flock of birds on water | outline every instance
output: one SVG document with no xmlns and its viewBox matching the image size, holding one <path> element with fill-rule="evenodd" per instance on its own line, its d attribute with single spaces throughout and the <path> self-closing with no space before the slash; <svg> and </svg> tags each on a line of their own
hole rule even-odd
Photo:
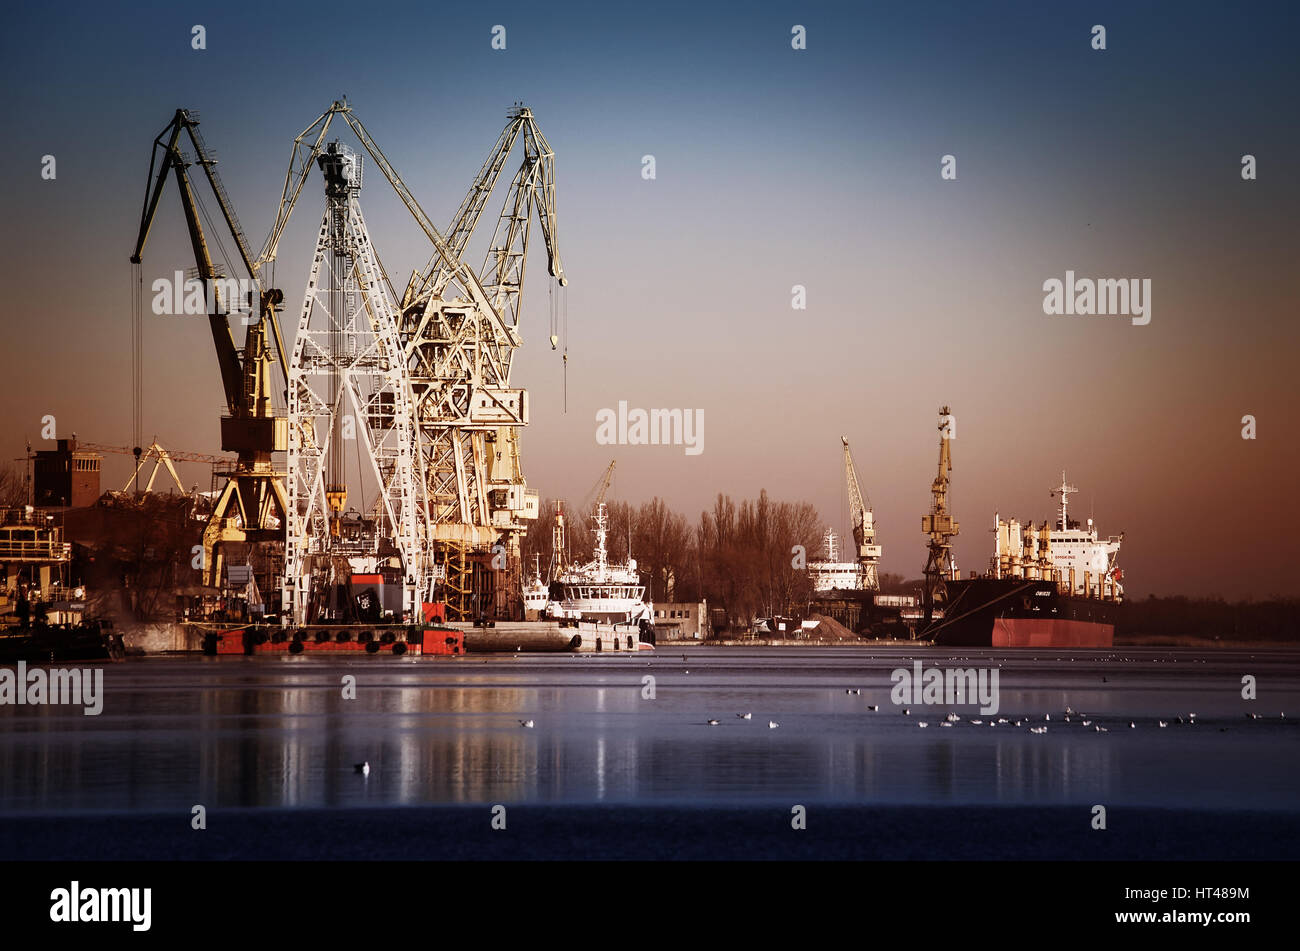
<svg viewBox="0 0 1300 951">
<path fill-rule="evenodd" d="M 1047 733 L 1051 717 L 1050 713 L 1043 715 L 1042 721 L 1037 721 L 1026 715 L 1013 719 L 1002 717 L 969 717 L 964 721 L 973 726 L 990 726 L 1009 725 L 1016 728 L 1028 725 L 1030 734 L 1041 735 Z M 1095 715 L 1075 711 L 1069 706 L 1059 715 L 1065 724 L 1077 721 L 1085 730 L 1090 727 L 1097 733 L 1108 733 L 1110 728 L 1094 722 Z M 1173 721 L 1156 720 L 1157 728 L 1166 729 L 1173 722 L 1179 725 L 1196 725 L 1198 715 L 1192 711 L 1185 716 L 1179 715 L 1174 717 Z M 939 723 L 941 727 L 952 727 L 964 719 L 949 711 Z M 367 761 L 354 765 L 355 772 L 364 776 L 369 776 L 370 765 Z M 518 720 L 520 728 L 533 729 L 537 725 L 533 719 Z M 754 717 L 751 711 L 734 713 L 737 719 L 749 721 Z M 1254 721 L 1270 718 L 1256 713 L 1246 713 L 1244 718 Z M 862 692 L 861 688 L 845 688 L 845 695 L 860 696 Z M 722 720 L 710 718 L 705 721 L 707 726 L 720 726 Z M 870 712 L 879 712 L 879 704 L 870 704 L 865 708 Z M 768 720 L 768 729 L 777 729 L 780 725 L 776 720 Z M 917 720 L 917 728 L 929 728 L 930 722 Z M 909 707 L 902 707 L 901 715 L 911 717 L 911 711 Z M 1128 729 L 1137 729 L 1136 721 L 1129 720 Z M 1277 719 L 1286 720 L 1286 712 L 1280 712 Z M 1219 732 L 1228 732 L 1228 727 L 1220 727 Z M 684 673 L 689 675 L 689 669 L 684 669 Z M 1109 682 L 1103 675 L 1102 682 Z"/>
</svg>

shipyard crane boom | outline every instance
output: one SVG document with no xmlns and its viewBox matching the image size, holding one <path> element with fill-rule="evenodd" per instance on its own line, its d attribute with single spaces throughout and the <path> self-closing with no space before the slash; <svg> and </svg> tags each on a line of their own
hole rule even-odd
<svg viewBox="0 0 1300 951">
<path fill-rule="evenodd" d="M 881 554 L 881 547 L 875 544 L 873 513 L 869 501 L 865 502 L 853 461 L 847 436 L 842 436 L 846 481 L 848 493 L 853 538 L 855 543 L 855 557 L 859 567 L 859 585 L 862 590 L 879 591 L 878 565 Z"/>
<path fill-rule="evenodd" d="M 522 252 L 518 260 L 519 290 L 521 294 L 527 239 L 528 211 L 536 202 L 548 252 L 548 270 L 562 287 L 568 284 L 558 255 L 553 152 L 537 125 L 530 110 L 520 104 L 508 111 L 506 126 L 475 179 L 447 229 L 448 245 L 457 257 L 462 255 L 480 219 L 488 198 L 495 188 L 505 163 L 522 132 L 525 140 L 525 156 L 504 203 L 495 238 L 481 273 L 502 273 L 502 268 L 490 271 L 494 255 L 499 263 L 519 238 L 517 229 L 524 228 Z M 423 273 L 413 275 L 403 303 L 406 307 L 419 298 L 441 297 L 453 273 L 439 256 L 430 259 Z M 511 211 L 509 220 L 514 232 L 507 228 L 503 239 L 501 223 L 507 220 L 507 208 Z M 485 282 L 486 289 L 501 292 L 502 286 Z"/>
<path fill-rule="evenodd" d="M 190 110 L 177 109 L 173 119 L 155 139 L 136 245 L 130 259 L 133 264 L 140 265 L 169 171 L 174 172 L 198 269 L 198 277 L 210 299 L 217 301 L 214 312 L 208 315 L 228 406 L 234 415 L 245 393 L 244 374 L 251 369 L 246 364 L 251 354 L 246 343 L 244 361 L 240 359 L 228 322 L 229 310 L 223 310 L 219 287 L 211 286 L 220 277 L 212 260 L 201 224 L 197 200 L 187 170 L 190 163 L 180 147 L 181 133 L 186 133 L 195 152 L 195 162 L 204 172 L 249 278 L 258 281 L 260 264 L 252 258 L 247 242 L 216 168 L 216 159 L 207 148 L 199 129 L 199 116 Z M 272 310 L 270 324 L 280 367 L 287 380 L 287 363 L 281 335 Z M 260 324 L 249 324 L 249 345 L 255 337 L 260 341 Z M 261 315 L 266 316 L 268 301 L 263 301 Z"/>
<path fill-rule="evenodd" d="M 168 451 L 155 440 L 139 454 L 133 447 L 88 443 L 79 443 L 77 448 L 94 452 L 105 452 L 135 456 L 137 460 L 135 469 L 121 491 L 126 493 L 134 481 L 138 488 L 138 476 L 151 457 L 156 461 L 145 488 L 143 492 L 150 492 L 160 469 L 165 466 L 178 488 L 183 494 L 187 492 L 173 464 L 175 462 L 195 462 L 216 465 L 232 465 L 236 461 L 230 457 L 184 451 Z"/>
<path fill-rule="evenodd" d="M 335 101 L 331 107 L 295 138 L 276 222 L 258 259 L 259 267 L 275 260 L 279 242 L 308 175 L 322 153 L 324 140 L 335 116 L 341 116 L 357 137 L 435 248 L 438 257 L 451 271 L 476 303 L 501 323 L 478 277 L 455 253 L 429 218 L 369 133 L 355 116 L 346 101 Z M 502 326 L 516 347 L 519 341 L 512 331 Z M 315 133 L 310 146 L 304 142 Z"/>
<path fill-rule="evenodd" d="M 195 462 L 216 465 L 232 465 L 235 461 L 234 457 L 186 451 L 165 450 L 173 462 Z M 79 442 L 77 448 L 97 452 L 107 452 L 119 454 L 134 455 L 133 447 Z M 156 440 L 145 451 L 154 449 L 163 450 Z"/>
<path fill-rule="evenodd" d="M 266 328 L 270 327 L 280 367 L 287 385 L 289 370 L 274 308 L 284 300 L 280 290 L 259 288 L 260 262 L 254 260 L 215 166 L 216 162 L 198 130 L 198 114 L 178 108 L 168 126 L 155 138 L 138 234 L 131 261 L 139 269 L 169 171 L 174 173 L 205 300 L 211 304 L 208 317 L 219 366 L 228 415 L 221 417 L 222 449 L 239 453 L 236 465 L 204 531 L 203 577 L 205 585 L 214 586 L 220 582 L 222 562 L 220 547 L 225 542 L 266 542 L 278 540 L 275 525 L 286 518 L 286 497 L 283 485 L 272 464 L 272 453 L 287 447 L 287 424 L 284 416 L 276 416 L 271 403 L 271 356 L 267 349 Z M 202 208 L 187 171 L 191 163 L 180 148 L 182 133 L 187 135 L 214 195 L 253 287 L 258 288 L 257 321 L 250 319 L 242 355 L 236 347 L 228 320 L 239 285 L 216 270 L 201 223 Z M 247 301 L 250 316 L 255 302 Z"/>
<path fill-rule="evenodd" d="M 603 503 L 611 483 L 616 465 L 616 459 L 611 461 L 583 500 L 581 510 L 585 518 L 585 513 L 591 510 L 596 509 Z"/>
</svg>

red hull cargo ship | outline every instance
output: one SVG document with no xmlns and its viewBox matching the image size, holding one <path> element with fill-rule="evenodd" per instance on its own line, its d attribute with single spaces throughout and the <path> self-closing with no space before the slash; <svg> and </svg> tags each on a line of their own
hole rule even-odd
<svg viewBox="0 0 1300 951">
<path fill-rule="evenodd" d="M 1115 626 L 1123 594 L 1122 573 L 1116 563 L 1123 535 L 1101 539 L 1090 517 L 1085 527 L 1068 517 L 1068 495 L 1078 490 L 1066 483 L 1063 472 L 1061 485 L 1052 491 L 1060 496 L 1060 515 L 1055 527 L 995 518 L 996 547 L 987 575 L 944 581 L 945 599 L 943 614 L 922 634 L 942 646 L 1032 647 L 1037 648 L 1108 648 L 1113 646 Z"/>
</svg>

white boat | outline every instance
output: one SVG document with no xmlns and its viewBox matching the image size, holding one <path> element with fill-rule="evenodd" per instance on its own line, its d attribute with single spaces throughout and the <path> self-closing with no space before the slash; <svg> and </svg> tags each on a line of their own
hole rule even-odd
<svg viewBox="0 0 1300 951">
<path fill-rule="evenodd" d="M 815 593 L 823 593 L 835 590 L 861 590 L 865 589 L 862 567 L 858 562 L 843 562 L 839 560 L 838 538 L 833 530 L 828 529 L 823 540 L 823 559 L 808 563 L 808 569 Z"/>
<path fill-rule="evenodd" d="M 644 601 L 645 587 L 641 582 L 635 558 L 624 564 L 609 563 L 606 544 L 608 523 L 605 504 L 601 502 L 594 517 L 596 542 L 594 560 L 584 565 L 571 567 L 562 572 L 558 580 L 562 586 L 563 598 L 550 603 L 547 613 L 551 618 L 615 625 L 639 626 L 641 621 L 653 623 L 653 605 Z"/>
<path fill-rule="evenodd" d="M 530 578 L 525 581 L 522 593 L 525 611 L 536 612 L 539 616 L 544 614 L 550 601 L 549 585 L 543 580 L 540 571 L 540 556 L 535 554 L 535 561 L 534 570 Z"/>
</svg>

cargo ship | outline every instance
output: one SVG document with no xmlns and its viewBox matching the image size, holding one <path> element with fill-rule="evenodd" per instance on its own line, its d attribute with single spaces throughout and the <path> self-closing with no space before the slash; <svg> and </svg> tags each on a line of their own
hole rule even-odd
<svg viewBox="0 0 1300 951">
<path fill-rule="evenodd" d="M 921 635 L 943 646 L 1110 648 L 1123 593 L 1122 572 L 1116 563 L 1124 535 L 1101 538 L 1091 517 L 1084 527 L 1068 516 L 1068 496 L 1078 490 L 1068 484 L 1063 471 L 1061 484 L 1050 493 L 1060 497 L 1060 512 L 1055 526 L 995 517 L 995 551 L 986 575 L 944 581 L 943 617 L 935 620 Z"/>
</svg>

